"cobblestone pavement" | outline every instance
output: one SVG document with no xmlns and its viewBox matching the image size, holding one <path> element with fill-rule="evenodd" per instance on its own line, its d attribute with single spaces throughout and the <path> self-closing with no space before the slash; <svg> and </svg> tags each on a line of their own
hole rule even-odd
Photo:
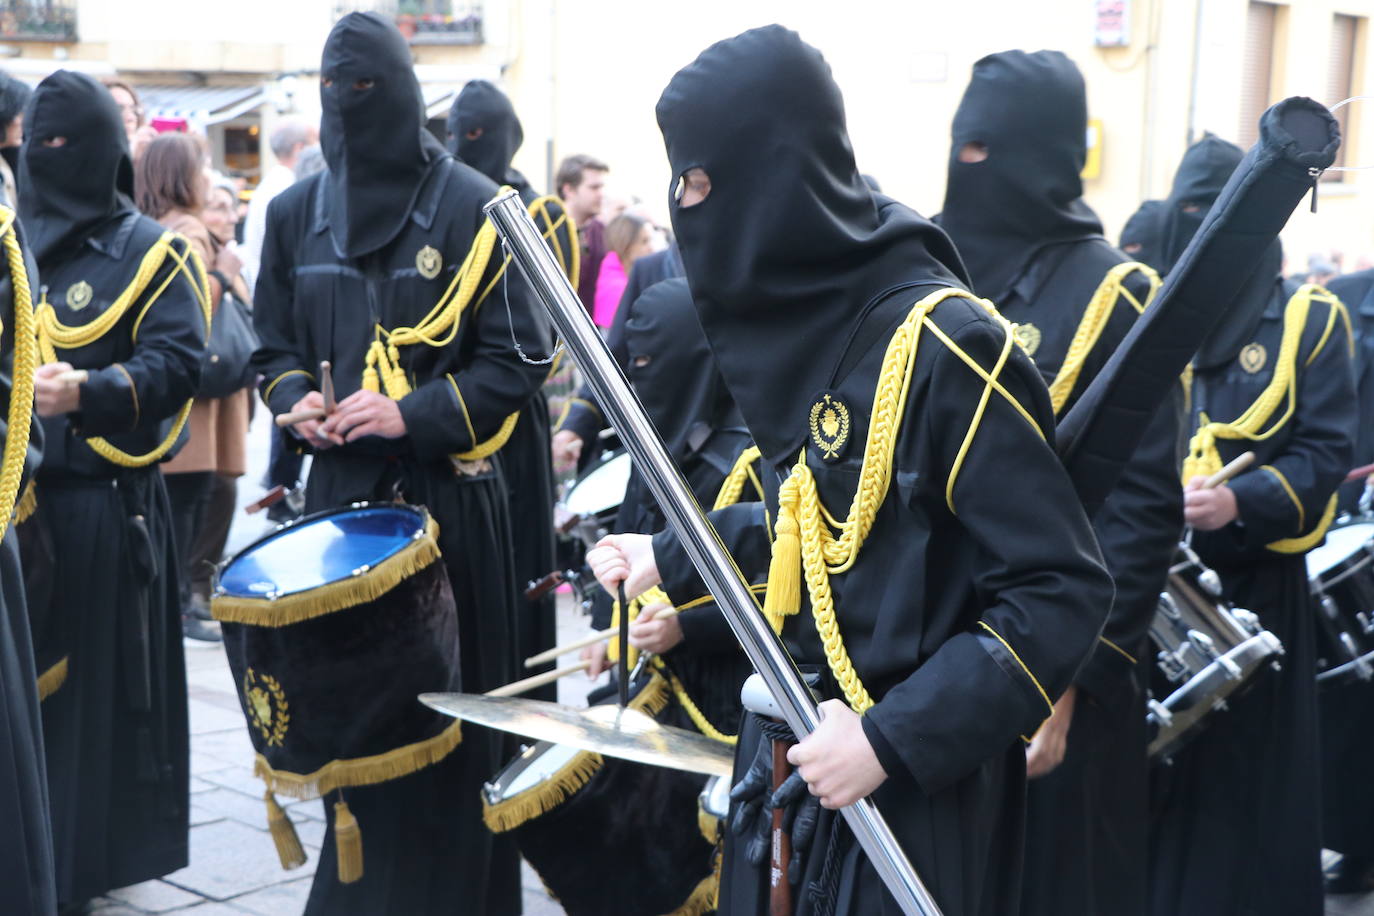
<svg viewBox="0 0 1374 916">
<path fill-rule="evenodd" d="M 296 870 L 282 871 L 267 829 L 261 783 L 251 775 L 252 750 L 224 653 L 218 645 L 190 644 L 186 650 L 191 734 L 191 810 L 190 865 L 161 879 L 114 891 L 96 901 L 91 912 L 100 916 L 146 916 L 150 914 L 192 914 L 196 916 L 295 916 L 303 911 L 324 833 L 323 806 L 319 800 L 301 801 L 279 798 L 295 824 L 310 861 Z M 240 481 L 240 506 L 260 496 L 258 484 L 267 460 L 266 415 L 259 409 L 251 439 L 249 473 Z M 563 910 L 546 895 L 537 877 L 526 867 L 524 874 L 524 903 L 526 916 L 555 916 Z M 1326 916 L 1374 916 L 1374 895 L 1327 898 Z M 238 513 L 228 550 L 236 551 L 266 531 L 267 524 Z M 564 639 L 586 632 L 584 622 L 573 613 L 570 602 L 562 601 L 559 610 L 559 627 Z M 580 704 L 589 684 L 583 676 L 575 675 L 560 683 L 560 700 Z"/>
</svg>

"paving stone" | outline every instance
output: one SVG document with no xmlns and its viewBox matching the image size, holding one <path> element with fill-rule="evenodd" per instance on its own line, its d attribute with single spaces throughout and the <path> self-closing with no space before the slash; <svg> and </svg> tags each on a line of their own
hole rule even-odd
<svg viewBox="0 0 1374 916">
<path fill-rule="evenodd" d="M 189 821 L 191 828 L 223 819 L 227 816 L 224 813 L 206 808 L 198 804 L 193 800 L 189 808 Z"/>
<path fill-rule="evenodd" d="M 188 695 L 190 699 L 204 702 L 221 709 L 238 714 L 242 718 L 242 708 L 238 697 L 231 684 L 226 689 L 222 689 L 218 686 L 212 687 L 203 686 L 188 678 Z M 214 669 L 207 669 L 199 674 L 209 673 Z"/>
<path fill-rule="evenodd" d="M 140 910 L 149 913 L 163 913 L 203 902 L 205 898 L 159 880 L 152 880 L 128 887 L 110 891 L 106 896 L 116 901 L 136 907 Z"/>
<path fill-rule="evenodd" d="M 264 783 L 254 775 L 250 767 L 246 765 L 225 767 L 197 774 L 206 782 L 260 799 L 263 795 L 265 787 Z"/>
<path fill-rule="evenodd" d="M 190 765 L 192 776 L 194 777 L 206 772 L 225 769 L 227 762 L 218 757 L 193 749 L 190 756 Z"/>
<path fill-rule="evenodd" d="M 233 906 L 258 916 L 286 916 L 303 912 L 313 879 L 308 877 L 295 879 L 278 884 L 241 896 L 233 898 L 230 902 Z"/>
<path fill-rule="evenodd" d="M 243 916 L 247 912 L 231 903 L 211 902 L 201 904 L 176 911 L 176 916 L 183 914 L 187 916 Z M 281 916 L 288 916 L 284 912 Z"/>
<path fill-rule="evenodd" d="M 193 751 L 192 757 L 193 763 L 193 774 L 190 778 L 190 794 L 194 795 L 208 791 L 211 791 L 219 787 L 194 775 L 194 761 L 195 755 Z"/>
<path fill-rule="evenodd" d="M 191 865 L 164 877 L 167 882 L 218 901 L 222 901 L 279 883 L 283 874 L 274 846 L 266 834 L 231 818 L 193 828 L 190 833 Z M 294 877 L 314 874 L 314 859 L 290 874 Z"/>
<path fill-rule="evenodd" d="M 113 901 L 108 901 L 101 903 L 93 904 L 89 912 L 93 916 L 146 916 L 145 911 L 133 908 L 127 905 Z"/>
<path fill-rule="evenodd" d="M 195 735 L 192 743 L 193 751 L 215 757 L 224 761 L 224 766 L 232 765 L 251 768 L 254 757 L 253 747 L 241 715 L 239 715 L 239 728 L 224 731 Z"/>
<path fill-rule="evenodd" d="M 190 699 L 188 703 L 190 715 L 190 732 L 192 736 L 215 732 L 230 731 L 244 732 L 245 726 L 242 712 L 226 710 L 200 700 Z"/>
</svg>

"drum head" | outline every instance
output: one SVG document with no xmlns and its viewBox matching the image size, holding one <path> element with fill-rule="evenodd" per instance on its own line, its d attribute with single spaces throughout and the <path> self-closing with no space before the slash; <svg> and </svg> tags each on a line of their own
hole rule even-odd
<svg viewBox="0 0 1374 916">
<path fill-rule="evenodd" d="M 523 750 L 486 788 L 489 802 L 494 803 L 507 801 L 544 784 L 582 752 L 576 748 L 542 741 Z"/>
<path fill-rule="evenodd" d="M 1307 569 L 1309 578 L 1321 577 L 1335 566 L 1360 551 L 1362 547 L 1374 537 L 1374 523 L 1360 522 L 1338 528 L 1334 528 L 1327 532 L 1325 542 L 1320 546 L 1310 551 L 1306 556 Z"/>
<path fill-rule="evenodd" d="M 628 453 L 621 453 L 592 469 L 569 490 L 564 504 L 569 511 L 578 516 L 594 516 L 616 508 L 623 502 L 632 468 L 631 458 Z"/>
<path fill-rule="evenodd" d="M 399 505 L 367 505 L 315 514 L 277 530 L 244 549 L 227 563 L 219 575 L 219 594 L 243 598 L 281 597 L 351 577 L 356 570 L 376 565 L 397 553 L 425 530 L 424 514 L 416 509 Z"/>
</svg>

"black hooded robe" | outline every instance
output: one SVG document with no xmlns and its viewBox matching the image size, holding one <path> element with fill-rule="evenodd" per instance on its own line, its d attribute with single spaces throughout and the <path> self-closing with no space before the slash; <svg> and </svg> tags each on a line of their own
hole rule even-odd
<svg viewBox="0 0 1374 916">
<path fill-rule="evenodd" d="M 372 327 L 412 326 L 429 312 L 451 282 L 485 218 L 480 209 L 498 187 L 424 138 L 422 107 L 407 47 L 395 27 L 375 14 L 349 14 L 336 25 L 325 47 L 322 140 L 330 170 L 292 187 L 271 203 L 254 310 L 262 345 L 254 360 L 264 377 L 262 394 L 273 414 L 284 413 L 315 386 L 314 371 L 321 360 L 330 359 L 339 400 L 360 388 Z M 525 365 L 511 347 L 505 295 L 519 341 L 533 357 L 548 351 L 526 284 L 510 273 L 485 302 L 469 305 L 453 340 L 442 347 L 404 346 L 399 355 L 412 391 L 398 402 L 408 433 L 401 440 L 370 437 L 315 453 L 307 489 L 307 511 L 396 496 L 427 507 L 440 526 L 440 546 L 457 606 L 462 689 L 480 693 L 515 679 L 516 593 L 507 489 L 498 456 L 457 465 L 449 458 L 492 438 L 508 415 L 525 407 L 543 380 L 547 367 Z M 348 791 L 348 802 L 363 834 L 365 873 L 356 884 L 337 881 L 332 805 L 325 805 L 329 829 L 306 911 L 313 914 L 448 913 L 456 907 L 492 914 L 519 911 L 519 873 L 513 857 L 493 863 L 491 835 L 481 820 L 480 786 L 504 764 L 503 736 L 465 724 L 462 744 L 442 761 L 398 780 Z M 426 277 L 418 256 L 427 246 L 440 254 L 439 272 Z M 478 289 L 486 289 L 500 265 L 498 246 Z M 353 87 L 366 78 L 375 84 L 364 94 Z"/>
<path fill-rule="evenodd" d="M 97 454 L 89 440 L 100 436 L 130 455 L 144 455 L 164 440 L 171 419 L 195 393 L 207 329 L 193 283 L 168 259 L 139 298 L 106 335 L 57 355 L 90 376 L 81 386 L 79 412 L 43 419 L 45 447 L 37 484 L 38 513 L 30 523 L 46 527 L 55 550 L 50 606 L 32 609 L 47 625 L 34 635 L 39 655 L 51 633 L 69 641 L 67 681 L 42 704 L 59 902 L 76 904 L 106 891 L 161 876 L 188 864 L 189 741 L 176 555 L 165 488 L 156 464 L 124 467 Z M 29 107 L 21 170 L 21 211 L 56 319 L 69 327 L 88 324 L 124 292 L 164 230 L 129 204 L 129 160 L 122 122 L 109 92 L 85 75 L 59 71 L 39 85 Z M 178 237 L 172 251 L 188 258 L 189 245 Z M 66 145 L 50 149 L 42 141 L 65 136 Z"/>
<path fill-rule="evenodd" d="M 1314 300 L 1297 351 L 1296 405 L 1291 417 L 1261 441 L 1217 439 L 1217 451 L 1223 463 L 1250 449 L 1257 454 L 1253 466 L 1227 483 L 1235 495 L 1240 519 L 1214 531 L 1194 531 L 1192 543 L 1202 561 L 1220 575 L 1226 600 L 1251 611 L 1283 644 L 1282 670 L 1264 673 L 1244 695 L 1230 698 L 1228 711 L 1210 716 L 1205 728 L 1165 765 L 1154 769 L 1151 799 L 1150 912 L 1156 916 L 1200 916 L 1224 912 L 1254 916 L 1315 916 L 1322 912 L 1321 837 L 1313 615 L 1303 553 L 1300 547 L 1275 544 L 1322 530 L 1324 512 L 1351 462 L 1354 394 L 1349 337 L 1341 309 Z M 1276 243 L 1259 265 L 1237 265 L 1254 271 L 1221 324 L 1204 340 L 1193 366 L 1187 433 L 1196 433 L 1203 412 L 1214 422 L 1233 422 L 1255 402 L 1276 371 L 1290 294 L 1279 278 L 1280 255 Z M 1180 166 L 1164 217 L 1166 268 L 1182 251 L 1242 156 L 1238 148 L 1210 135 L 1191 147 Z M 1278 421 L 1286 408 L 1280 405 L 1269 422 Z"/>
<path fill-rule="evenodd" d="M 1028 783 L 1026 863 L 1023 914 L 1111 913 L 1115 916 L 1145 913 L 1147 778 L 1144 684 L 1137 671 L 1148 656 L 1146 636 L 1182 526 L 1182 495 L 1177 478 L 1178 404 L 1163 405 L 1113 494 L 1092 521 L 1117 589 L 1114 603 L 1096 647 L 1074 679 L 1078 695 L 1063 761 L 1054 771 Z M 940 221 L 962 254 L 975 290 L 993 300 L 1004 317 L 1018 325 L 1018 336 L 1049 385 L 1057 378 L 1091 300 L 1112 269 L 1129 260 L 1102 238 L 1100 222 L 1082 199 L 1081 169 L 1086 153 L 1086 93 L 1077 67 L 1060 52 L 1008 51 L 979 60 L 955 118 L 945 205 Z M 1061 417 L 1101 369 L 1137 318 L 1136 305 L 1148 302 L 1149 282 L 1136 272 L 1113 299 L 1099 333 L 1057 411 Z M 985 161 L 959 162 L 960 147 L 977 142 L 988 148 Z"/>
<path fill-rule="evenodd" d="M 978 304 L 957 296 L 937 304 L 919 338 L 887 490 L 855 563 L 830 581 L 843 640 L 858 676 L 877 702 L 862 718 L 865 734 L 889 777 L 872 796 L 947 916 L 1017 913 L 1024 809 L 1024 736 L 1034 732 L 1091 648 L 1110 602 L 1111 584 L 1072 486 L 1053 451 L 1053 417 L 1039 372 L 1008 337 L 1010 330 Z M 927 294 L 962 286 L 959 262 L 943 233 L 908 209 L 870 192 L 854 165 L 839 93 L 819 53 L 776 25 L 717 43 L 673 78 L 657 108 L 675 178 L 698 166 L 710 175 L 712 190 L 704 202 L 671 210 L 695 304 L 723 376 L 764 456 L 765 487 L 772 491 L 802 455 L 825 507 L 840 516 L 854 498 L 881 360 L 895 331 Z M 865 857 L 831 815 L 824 815 L 797 894 L 797 913 L 882 914 L 898 912 Z M 767 912 L 766 869 L 749 866 L 742 843 L 727 838 L 721 908 L 735 914 Z M 767 562 L 767 538 L 756 503 L 715 513 L 719 532 L 746 572 Z M 663 585 L 674 601 L 699 593 L 700 583 L 667 531 L 653 539 Z M 827 666 L 812 616 L 805 603 L 783 622 L 782 638 L 798 664 Z M 972 439 L 967 433 L 988 387 L 966 358 L 987 372 L 999 364 L 1002 392 L 988 397 Z M 736 759 L 737 778 L 755 757 L 759 732 L 750 719 L 742 732 Z M 842 403 L 849 424 L 809 422 L 817 407 Z M 829 855 L 839 868 L 811 894 Z M 768 517 L 777 518 L 777 497 L 769 494 Z"/>
</svg>

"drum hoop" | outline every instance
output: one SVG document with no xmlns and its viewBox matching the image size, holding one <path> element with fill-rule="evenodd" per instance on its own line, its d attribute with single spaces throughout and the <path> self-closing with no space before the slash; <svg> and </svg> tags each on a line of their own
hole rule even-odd
<svg viewBox="0 0 1374 916">
<path fill-rule="evenodd" d="M 216 593 L 211 600 L 212 617 L 222 622 L 276 628 L 292 625 L 374 601 L 430 565 L 440 557 L 437 522 L 424 509 L 414 508 L 422 517 L 422 526 L 410 542 L 376 565 L 357 569 L 347 578 L 308 589 L 277 596 L 251 597 Z M 339 509 L 307 517 L 297 524 L 336 513 Z M 235 555 L 235 559 L 265 539 L 261 539 Z"/>
<path fill-rule="evenodd" d="M 1328 579 L 1321 574 L 1312 577 L 1316 590 L 1325 590 L 1337 585 L 1368 567 L 1374 561 L 1374 557 L 1362 545 L 1356 552 L 1346 556 L 1328 568 L 1327 573 L 1336 568 L 1341 570 Z M 1350 566 L 1345 566 L 1357 552 L 1361 558 Z"/>
</svg>

